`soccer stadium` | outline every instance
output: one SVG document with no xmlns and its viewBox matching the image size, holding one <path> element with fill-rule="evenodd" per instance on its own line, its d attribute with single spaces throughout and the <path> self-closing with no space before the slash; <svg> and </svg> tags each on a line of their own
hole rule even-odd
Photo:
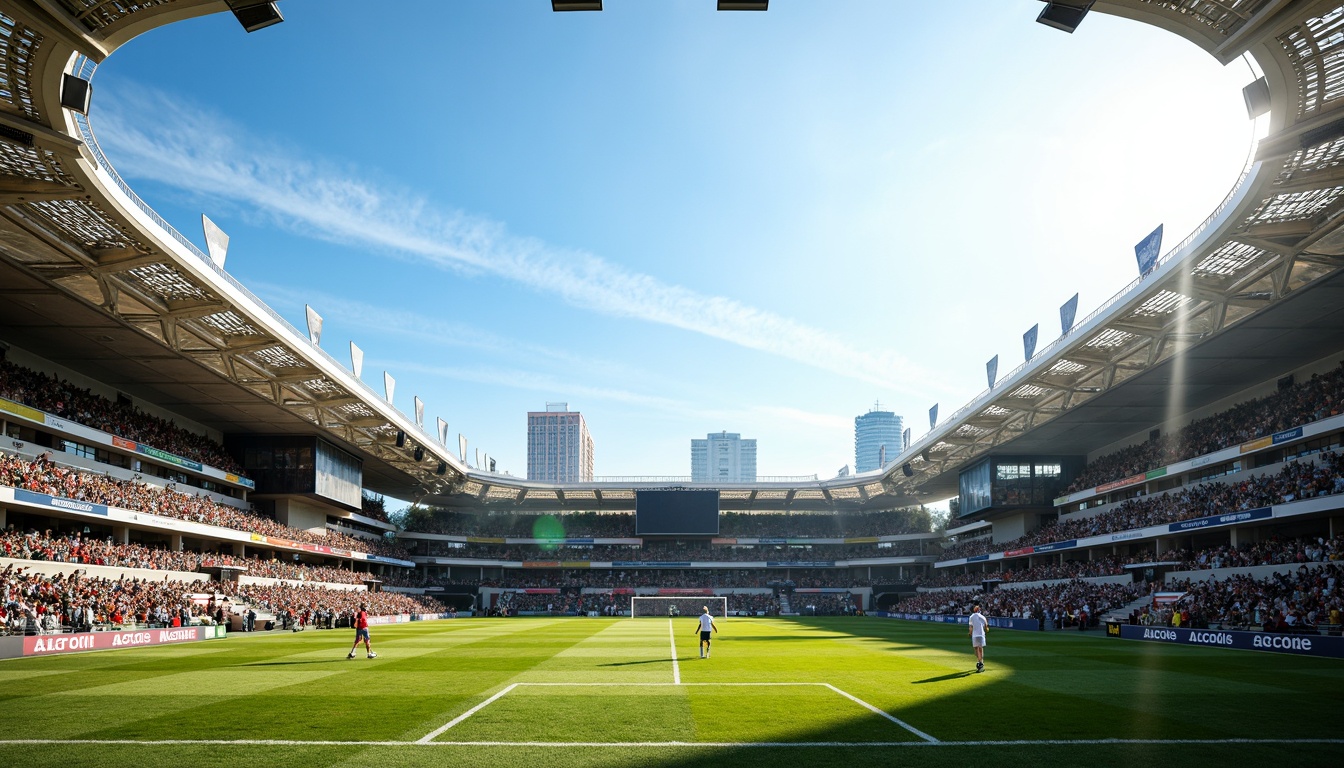
<svg viewBox="0 0 1344 768">
<path fill-rule="evenodd" d="M 385 373 L 375 387 L 377 351 L 324 339 L 320 301 L 294 323 L 263 298 L 303 286 L 246 285 L 230 270 L 230 236 L 207 215 L 198 245 L 118 174 L 118 150 L 99 142 L 100 65 L 202 20 L 231 26 L 232 67 L 280 31 L 328 12 L 314 0 L 0 0 L 0 641 L 1 755 L 13 765 L 542 765 L 1167 764 L 1339 765 L 1344 678 L 1344 110 L 1344 4 L 1339 0 L 1012 0 L 1020 27 L 1070 45 L 1103 20 L 1155 30 L 1246 76 L 1241 96 L 1257 137 L 1229 192 L 1200 204 L 1205 219 L 1174 246 L 1158 230 L 1135 247 L 1139 275 L 1081 318 L 1076 295 L 1060 309 L 1060 334 L 1030 329 L 1021 364 L 1000 376 L 997 355 L 987 367 L 987 387 L 963 406 L 931 410 L 926 434 L 907 431 L 874 468 L 817 476 L 756 476 L 746 481 L 676 476 L 593 476 L 591 446 L 571 445 L 587 471 L 578 479 L 525 479 L 501 469 Z M 621 13 L 626 0 L 515 2 L 508 14 L 580 29 Z M 370 142 L 397 132 L 403 150 L 430 154 L 432 139 L 363 90 L 370 121 L 347 127 Z M 790 2 L 703 0 L 680 10 L 751 29 L 785 13 Z M 203 149 L 154 193 L 188 200 L 218 172 Z M 247 85 L 302 101 L 311 63 Z M 172 107 L 131 99 L 107 114 L 119 133 Z M 373 33 L 342 52 L 376 58 L 390 42 Z M 343 14 L 379 14 L 383 3 L 332 3 Z M 233 211 L 238 231 L 284 229 Z M 963 3 L 938 3 L 951 35 Z M 537 418 L 580 419 L 551 403 Z M 343 272 L 341 264 L 299 264 L 298 270 Z M 975 281 L 949 265 L 944 280 Z"/>
</svg>

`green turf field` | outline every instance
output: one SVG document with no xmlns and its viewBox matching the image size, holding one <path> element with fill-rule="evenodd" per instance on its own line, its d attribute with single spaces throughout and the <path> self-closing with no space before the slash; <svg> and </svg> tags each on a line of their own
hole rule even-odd
<svg viewBox="0 0 1344 768">
<path fill-rule="evenodd" d="M 1344 662 L 1282 655 L 1138 643 L 1089 634 L 991 631 L 986 673 L 975 674 L 965 628 L 870 618 L 724 620 L 710 660 L 698 659 L 693 617 L 666 619 L 469 619 L 373 628 L 377 659 L 345 659 L 352 633 L 345 631 L 240 636 L 194 644 L 0 662 L 3 731 L 0 756 L 7 766 L 236 766 L 250 763 L 293 765 L 701 766 L 1014 765 L 1344 765 Z"/>
</svg>

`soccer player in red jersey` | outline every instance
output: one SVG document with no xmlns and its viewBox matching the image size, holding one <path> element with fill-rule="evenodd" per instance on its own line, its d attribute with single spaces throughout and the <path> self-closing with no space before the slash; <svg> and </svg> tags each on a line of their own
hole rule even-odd
<svg viewBox="0 0 1344 768">
<path fill-rule="evenodd" d="M 354 659 L 359 644 L 362 638 L 369 659 L 377 658 L 377 654 L 371 650 L 367 609 L 366 604 L 361 604 L 354 617 L 354 624 L 356 631 L 355 641 L 346 659 Z"/>
</svg>

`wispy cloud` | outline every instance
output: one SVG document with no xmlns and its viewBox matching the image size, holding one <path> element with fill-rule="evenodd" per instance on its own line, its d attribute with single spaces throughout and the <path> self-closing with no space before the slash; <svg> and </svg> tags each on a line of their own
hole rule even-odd
<svg viewBox="0 0 1344 768">
<path fill-rule="evenodd" d="M 101 111 L 96 121 L 100 140 L 121 173 L 134 178 L 151 180 L 199 195 L 232 201 L 309 236 L 346 245 L 358 243 L 401 258 L 412 258 L 459 273 L 495 275 L 536 291 L 556 295 L 571 305 L 609 316 L 635 319 L 682 329 L 812 366 L 842 376 L 912 394 L 937 389 L 937 379 L 897 354 L 857 348 L 834 334 L 724 296 L 708 295 L 667 283 L 583 251 L 562 248 L 510 233 L 502 223 L 433 205 L 424 196 L 383 186 L 330 162 L 302 158 L 302 151 L 271 145 L 223 117 L 146 88 L 122 88 L 117 100 Z"/>
</svg>

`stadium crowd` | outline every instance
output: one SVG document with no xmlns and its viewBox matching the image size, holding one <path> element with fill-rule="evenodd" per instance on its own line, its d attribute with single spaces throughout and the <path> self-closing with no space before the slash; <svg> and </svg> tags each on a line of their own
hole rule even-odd
<svg viewBox="0 0 1344 768">
<path fill-rule="evenodd" d="M 813 594 L 805 594 L 795 593 L 789 597 L 791 606 L 794 612 L 804 615 L 857 615 L 859 611 L 850 594 L 819 593 Z"/>
<path fill-rule="evenodd" d="M 0 454 L 0 484 L 59 497 L 117 507 L 122 509 L 180 519 L 294 541 L 403 558 L 404 550 L 383 540 L 368 540 L 330 531 L 320 533 L 287 527 L 256 513 L 217 503 L 205 496 L 177 492 L 171 484 L 165 488 L 80 471 L 56 465 L 46 453 L 31 462 L 21 456 Z"/>
<path fill-rule="evenodd" d="M 664 544 L 640 546 L 630 545 L 512 545 L 508 546 L 473 544 L 458 546 L 451 542 L 430 541 L 424 544 L 421 550 L 432 556 L 491 559 L 526 562 L 533 561 L 576 560 L 607 562 L 635 561 L 646 562 L 710 562 L 733 561 L 805 562 L 844 560 L 854 558 L 917 556 L 921 554 L 919 542 L 894 542 L 891 546 L 865 545 L 810 545 L 806 547 L 777 545 L 743 546 L 707 546 Z M 933 554 L 937 548 L 930 548 L 925 554 Z"/>
<path fill-rule="evenodd" d="M 1301 460 L 1288 463 L 1276 473 L 1249 478 L 1233 483 L 1209 483 L 1178 492 L 1128 499 L 1112 510 L 1088 517 L 1075 517 L 1045 526 L 1012 541 L 995 543 L 986 538 L 954 545 L 945 549 L 942 556 L 946 559 L 954 559 L 1048 543 L 1136 529 L 1154 525 L 1274 505 L 1300 499 L 1344 493 L 1344 464 L 1337 453 L 1327 451 L 1316 455 L 1315 461 Z"/>
<path fill-rule="evenodd" d="M 940 570 L 928 576 L 916 577 L 913 581 L 916 585 L 926 587 L 943 587 L 976 585 L 991 580 L 1006 582 L 1022 582 L 1077 579 L 1121 574 L 1125 572 L 1121 559 L 1110 556 L 1090 561 L 1081 560 L 1037 565 L 1032 567 L 989 572 L 946 573 Z"/>
<path fill-rule="evenodd" d="M 691 569 L 664 570 L 658 569 L 624 570 L 577 570 L 553 572 L 526 569 L 504 571 L 502 576 L 477 581 L 457 579 L 429 581 L 426 586 L 470 585 L 509 588 L 602 588 L 606 589 L 637 588 L 750 588 L 781 587 L 858 587 L 871 586 L 870 580 L 853 577 L 846 571 L 838 569 L 789 569 L 787 573 L 775 571 Z"/>
<path fill-rule="evenodd" d="M 1259 579 L 1246 575 L 1235 575 L 1225 579 L 1169 582 L 1165 589 L 1185 592 L 1185 596 L 1176 602 L 1151 609 L 1135 618 L 1138 623 L 1191 627 L 1195 628 L 1254 629 L 1275 632 L 1318 632 L 1321 625 L 1329 625 L 1338 633 L 1344 606 L 1344 592 L 1340 591 L 1344 567 L 1333 563 L 1313 569 L 1303 565 L 1291 573 L 1282 573 Z"/>
<path fill-rule="evenodd" d="M 1160 556 L 1159 560 L 1181 562 L 1183 570 L 1199 570 L 1303 563 L 1344 561 L 1344 533 L 1331 538 L 1317 537 L 1300 537 L 1286 540 L 1275 537 L 1263 541 L 1243 544 L 1238 546 L 1222 545 L 1193 552 L 1184 549 L 1170 550 Z"/>
<path fill-rule="evenodd" d="M 230 554 L 175 551 L 165 546 L 154 546 L 137 543 L 119 544 L 108 538 L 100 538 L 48 530 L 19 532 L 12 526 L 0 534 L 0 556 L 14 559 L 147 569 L 192 572 L 211 566 L 233 566 L 245 568 L 247 575 L 283 579 L 350 584 L 363 584 L 366 579 L 377 578 L 388 584 L 389 577 L 373 577 L 367 572 L 317 565 L 256 557 L 237 557 Z"/>
<path fill-rule="evenodd" d="M 605 616 L 628 614 L 631 605 L 630 596 L 626 594 L 580 594 L 571 592 L 554 594 L 512 592 L 501 595 L 498 603 L 491 612 L 508 613 L 544 613 L 561 615 L 594 613 Z M 728 613 L 739 612 L 763 613 L 767 615 L 779 615 L 781 602 L 772 594 L 760 593 L 726 595 Z M 695 602 L 698 598 L 688 597 L 685 602 Z M 688 616 L 684 611 L 681 616 Z"/>
<path fill-rule="evenodd" d="M 172 422 L 144 412 L 129 403 L 116 403 L 70 382 L 0 359 L 0 396 L 53 415 L 228 472 L 240 475 L 245 474 L 241 465 L 228 454 L 220 444 L 206 437 L 177 426 Z"/>
<path fill-rule="evenodd" d="M 635 538 L 635 515 L 627 512 L 578 512 L 555 515 L 524 514 L 509 512 L 478 514 L 438 510 L 421 510 L 407 518 L 407 530 L 442 534 L 489 537 L 552 538 Z M 904 509 L 852 514 L 720 512 L 720 537 L 765 537 L 769 538 L 812 537 L 822 538 L 878 536 L 931 532 L 931 519 L 927 511 Z"/>
<path fill-rule="evenodd" d="M 1319 374 L 1262 398 L 1247 401 L 1217 414 L 1194 421 L 1180 429 L 1144 443 L 1128 447 L 1094 460 L 1068 488 L 1069 492 L 1090 488 L 1145 472 L 1338 414 L 1344 409 L 1344 362 L 1327 374 Z"/>
<path fill-rule="evenodd" d="M 1013 589 L 996 589 L 989 592 L 933 591 L 902 599 L 895 610 L 902 612 L 941 615 L 968 615 L 975 604 L 981 605 L 983 614 L 994 617 L 1039 619 L 1058 629 L 1071 626 L 1082 628 L 1095 625 L 1098 616 L 1108 611 L 1123 607 L 1146 594 L 1148 586 L 1141 584 L 1101 584 L 1078 580 L 1039 586 Z"/>
<path fill-rule="evenodd" d="M 432 597 L 407 595 L 397 592 L 332 589 L 309 585 L 297 586 L 281 583 L 267 585 L 240 585 L 234 590 L 236 597 L 277 615 L 287 614 L 300 618 L 300 625 L 311 624 L 319 612 L 336 616 L 344 616 L 356 611 L 361 604 L 367 605 L 368 614 L 372 616 L 423 613 L 441 613 L 445 611 L 444 606 Z"/>
<path fill-rule="evenodd" d="M 223 615 L 223 603 L 216 600 L 223 585 L 205 580 L 190 582 L 168 581 L 148 581 L 131 578 L 112 580 L 87 576 L 81 572 L 68 575 L 45 576 L 22 566 L 8 565 L 0 574 L 0 625 L 10 634 L 31 634 L 116 628 L 139 624 L 173 626 L 195 623 L 211 623 Z"/>
</svg>

